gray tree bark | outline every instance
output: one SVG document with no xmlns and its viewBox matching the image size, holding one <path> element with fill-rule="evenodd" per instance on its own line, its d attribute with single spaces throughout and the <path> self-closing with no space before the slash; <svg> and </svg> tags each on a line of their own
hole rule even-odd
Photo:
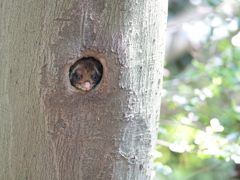
<svg viewBox="0 0 240 180">
<path fill-rule="evenodd" d="M 166 23 L 166 13 L 167 1 L 149 0 L 140 1 L 114 0 L 76 0 L 30 1 L 25 0 L 17 1 L 1 0 L 0 7 L 0 69 L 0 179 L 9 180 L 126 180 L 145 180 L 150 179 L 155 142 L 159 117 L 162 70 Z M 104 71 L 102 80 L 96 89 L 84 94 L 72 87 L 69 81 L 69 67 L 80 58 L 90 56 L 99 59 L 103 66 Z"/>
</svg>

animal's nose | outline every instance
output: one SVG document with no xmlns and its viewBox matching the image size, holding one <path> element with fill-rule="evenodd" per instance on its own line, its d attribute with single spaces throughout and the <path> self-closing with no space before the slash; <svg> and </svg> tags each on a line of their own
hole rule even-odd
<svg viewBox="0 0 240 180">
<path fill-rule="evenodd" d="M 84 89 L 85 87 L 88 91 L 90 88 L 90 82 L 89 81 L 85 81 L 84 84 Z"/>
</svg>

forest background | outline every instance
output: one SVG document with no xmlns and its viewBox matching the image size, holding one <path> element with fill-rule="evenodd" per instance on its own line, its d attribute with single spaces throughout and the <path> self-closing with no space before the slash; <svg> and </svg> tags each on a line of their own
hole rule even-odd
<svg viewBox="0 0 240 180">
<path fill-rule="evenodd" d="M 240 35 L 239 31 L 240 27 L 240 0 L 169 0 L 169 6 L 166 53 L 166 61 L 164 71 L 164 82 L 163 87 L 160 125 L 154 163 L 154 170 L 152 176 L 154 180 L 170 180 L 174 179 L 179 180 L 231 180 L 240 178 L 240 93 Z"/>
</svg>

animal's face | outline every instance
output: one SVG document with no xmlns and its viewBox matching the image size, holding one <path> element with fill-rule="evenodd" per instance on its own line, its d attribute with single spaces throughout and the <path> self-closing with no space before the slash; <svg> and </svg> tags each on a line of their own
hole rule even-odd
<svg viewBox="0 0 240 180">
<path fill-rule="evenodd" d="M 74 65 L 70 70 L 70 81 L 73 86 L 79 89 L 84 91 L 88 91 L 92 89 L 100 82 L 102 75 L 102 66 L 99 62 L 95 60 L 88 59 L 86 60 L 81 60 Z"/>
</svg>

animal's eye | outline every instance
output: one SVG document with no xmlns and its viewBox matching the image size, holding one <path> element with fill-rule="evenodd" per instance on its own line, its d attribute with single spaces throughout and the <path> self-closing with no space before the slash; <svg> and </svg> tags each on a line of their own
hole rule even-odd
<svg viewBox="0 0 240 180">
<path fill-rule="evenodd" d="M 74 76 L 77 80 L 81 80 L 82 76 L 78 74 L 75 74 Z"/>
<path fill-rule="evenodd" d="M 92 77 L 93 80 L 96 80 L 98 76 L 97 74 L 94 74 Z"/>
</svg>

